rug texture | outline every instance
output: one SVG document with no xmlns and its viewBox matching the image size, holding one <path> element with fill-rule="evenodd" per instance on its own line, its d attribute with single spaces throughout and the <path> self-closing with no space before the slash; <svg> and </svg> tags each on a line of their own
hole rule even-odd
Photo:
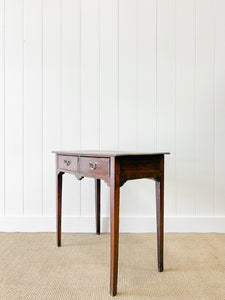
<svg viewBox="0 0 225 300">
<path fill-rule="evenodd" d="M 62 234 L 62 248 L 57 248 L 55 234 L 51 233 L 0 233 L 0 299 L 6 300 L 10 299 L 75 299 L 79 300 L 94 299 L 98 300 L 115 299 L 172 299 L 193 300 L 198 299 L 225 300 L 225 234 L 165 234 L 165 249 L 164 253 L 165 269 L 163 273 L 157 273 L 156 234 L 120 234 L 118 293 L 113 299 L 109 294 L 109 268 L 110 238 L 109 234 L 102 234 L 98 236 L 94 234 Z"/>
</svg>

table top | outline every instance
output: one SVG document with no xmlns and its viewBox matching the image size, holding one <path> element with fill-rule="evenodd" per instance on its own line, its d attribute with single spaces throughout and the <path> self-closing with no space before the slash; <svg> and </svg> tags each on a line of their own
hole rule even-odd
<svg viewBox="0 0 225 300">
<path fill-rule="evenodd" d="M 156 152 L 152 153 L 144 152 L 134 152 L 116 151 L 109 151 L 91 150 L 80 150 L 78 151 L 75 150 L 71 151 L 52 151 L 52 153 L 55 153 L 61 155 L 72 155 L 77 156 L 75 155 L 82 156 L 101 157 L 109 157 L 128 156 L 141 156 L 154 155 L 158 155 L 171 154 L 168 152 Z"/>
</svg>

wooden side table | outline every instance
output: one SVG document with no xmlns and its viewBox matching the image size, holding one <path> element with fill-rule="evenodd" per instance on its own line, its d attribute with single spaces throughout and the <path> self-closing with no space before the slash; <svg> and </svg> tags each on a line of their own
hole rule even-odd
<svg viewBox="0 0 225 300">
<path fill-rule="evenodd" d="M 65 172 L 73 174 L 80 180 L 85 177 L 95 178 L 95 184 L 96 190 L 95 194 L 96 210 L 96 233 L 100 235 L 100 179 L 104 180 L 110 188 L 110 228 L 111 244 L 110 267 L 110 294 L 114 297 L 117 293 L 118 263 L 119 224 L 119 205 L 120 187 L 128 180 L 146 178 L 155 180 L 156 184 L 156 197 L 157 231 L 158 267 L 159 272 L 163 272 L 163 234 L 164 212 L 164 155 L 170 153 L 136 153 L 92 151 L 78 151 L 74 152 L 64 151 L 53 151 L 56 155 L 56 174 L 57 196 L 56 200 L 57 204 L 56 218 L 57 240 L 57 245 L 61 247 L 61 237 L 62 193 L 62 176 Z"/>
</svg>

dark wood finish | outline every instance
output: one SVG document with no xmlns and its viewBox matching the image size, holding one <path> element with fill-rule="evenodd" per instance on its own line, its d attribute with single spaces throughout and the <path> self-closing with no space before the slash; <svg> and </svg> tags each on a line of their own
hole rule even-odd
<svg viewBox="0 0 225 300">
<path fill-rule="evenodd" d="M 157 225 L 157 240 L 158 262 L 158 271 L 163 272 L 163 247 L 164 203 L 164 155 L 170 153 L 138 153 L 114 152 L 110 151 L 106 152 L 98 151 L 78 151 L 74 152 L 68 151 L 55 151 L 56 155 L 57 193 L 57 245 L 61 247 L 61 222 L 62 200 L 62 176 L 65 172 L 74 174 L 79 180 L 86 176 L 95 178 L 95 186 L 96 190 L 95 194 L 96 210 L 96 233 L 100 235 L 100 179 L 103 179 L 110 187 L 110 242 L 111 246 L 110 265 L 110 294 L 114 297 L 117 293 L 118 265 L 119 230 L 119 205 L 120 187 L 128 180 L 143 178 L 147 178 L 155 180 L 156 184 L 156 203 Z"/>
<path fill-rule="evenodd" d="M 78 157 L 76 156 L 65 156 L 62 155 L 58 156 L 58 168 L 62 170 L 71 171 L 72 171 L 76 172 L 77 170 L 77 163 Z"/>
<path fill-rule="evenodd" d="M 134 152 L 116 151 L 107 151 L 89 150 L 90 151 L 85 150 L 83 151 L 52 151 L 52 153 L 55 153 L 61 155 L 83 156 L 87 157 L 91 156 L 92 157 L 107 157 L 109 158 L 115 156 L 138 156 L 149 156 L 163 154 L 161 155 L 168 154 L 169 154 L 169 152 L 165 152 L 147 153 Z"/>
<path fill-rule="evenodd" d="M 99 179 L 95 179 L 95 202 L 96 218 L 96 234 L 100 234 L 100 191 L 101 183 Z"/>
<path fill-rule="evenodd" d="M 56 209 L 56 214 L 57 218 L 56 219 L 57 237 L 57 246 L 60 247 L 61 245 L 61 223 L 62 205 L 62 178 L 64 173 L 62 172 L 57 172 L 56 177 L 56 189 L 57 187 L 56 196 L 56 204 L 57 202 Z"/>
<path fill-rule="evenodd" d="M 164 230 L 164 156 L 161 160 L 161 174 L 159 178 L 158 177 L 155 183 L 156 185 L 156 207 L 157 227 L 157 241 L 158 261 L 158 271 L 161 272 L 163 271 L 163 264 L 164 238 L 163 234 Z"/>
<path fill-rule="evenodd" d="M 147 155 L 139 156 L 134 156 L 122 157 L 121 160 L 121 186 L 128 180 L 138 179 L 143 178 L 155 178 L 159 176 L 160 176 L 161 171 L 160 166 L 161 160 L 163 157 L 163 155 L 159 154 L 152 156 L 145 156 Z"/>
<path fill-rule="evenodd" d="M 110 164 L 111 166 L 110 171 L 111 175 L 110 186 L 110 239 L 111 243 L 110 274 L 110 293 L 113 297 L 117 294 L 117 290 L 118 268 L 118 257 L 119 235 L 119 207 L 120 185 L 120 163 L 118 158 L 112 157 Z"/>
<path fill-rule="evenodd" d="M 88 157 L 80 157 L 79 162 L 79 173 L 85 176 L 96 178 L 105 179 L 107 180 L 109 177 L 109 160 L 108 158 Z"/>
</svg>

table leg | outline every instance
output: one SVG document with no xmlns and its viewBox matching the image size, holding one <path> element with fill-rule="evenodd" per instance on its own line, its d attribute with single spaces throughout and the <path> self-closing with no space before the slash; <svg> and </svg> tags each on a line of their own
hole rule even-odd
<svg viewBox="0 0 225 300">
<path fill-rule="evenodd" d="M 111 248 L 111 252 L 110 273 L 110 294 L 114 297 L 117 293 L 117 289 L 118 267 L 118 257 L 119 235 L 119 205 L 120 185 L 119 168 L 118 161 L 117 163 L 114 157 L 111 161 L 111 169 L 110 192 L 110 230 L 111 240 L 110 238 L 111 244 L 110 243 Z"/>
<path fill-rule="evenodd" d="M 96 218 L 96 234 L 100 234 L 100 179 L 95 179 L 95 202 Z"/>
<path fill-rule="evenodd" d="M 62 205 L 62 176 L 64 173 L 62 172 L 60 172 L 56 174 L 56 221 L 57 239 L 57 246 L 60 247 L 61 245 L 61 223 Z"/>
<path fill-rule="evenodd" d="M 163 238 L 164 232 L 164 174 L 162 174 L 159 181 L 156 181 L 156 206 L 157 226 L 157 241 L 158 261 L 158 271 L 161 272 L 163 271 L 163 242 L 164 236 Z"/>
</svg>

